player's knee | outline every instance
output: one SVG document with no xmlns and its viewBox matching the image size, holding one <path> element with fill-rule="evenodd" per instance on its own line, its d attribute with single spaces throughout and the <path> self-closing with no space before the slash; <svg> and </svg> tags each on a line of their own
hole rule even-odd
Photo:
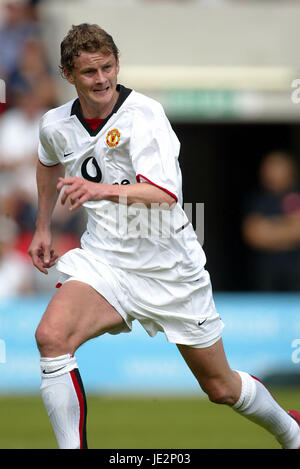
<svg viewBox="0 0 300 469">
<path fill-rule="evenodd" d="M 37 346 L 40 352 L 41 356 L 49 356 L 58 355 L 69 352 L 68 349 L 67 342 L 63 336 L 63 334 L 58 329 L 54 329 L 48 324 L 45 322 L 39 325 L 36 331 L 35 336 Z"/>
<path fill-rule="evenodd" d="M 202 388 L 206 394 L 207 394 L 210 401 L 214 403 L 219 404 L 233 405 L 235 401 L 231 391 L 230 387 L 229 387 L 223 383 L 218 381 L 213 381 L 204 386 L 202 386 Z"/>
</svg>

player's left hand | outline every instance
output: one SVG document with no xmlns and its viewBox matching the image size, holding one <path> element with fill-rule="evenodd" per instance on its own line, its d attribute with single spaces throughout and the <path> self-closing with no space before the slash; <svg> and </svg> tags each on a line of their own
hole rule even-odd
<svg viewBox="0 0 300 469">
<path fill-rule="evenodd" d="M 99 188 L 99 184 L 89 181 L 83 178 L 77 177 L 69 177 L 65 178 L 59 178 L 59 183 L 58 181 L 57 188 L 58 192 L 60 192 L 64 186 L 69 186 L 65 189 L 60 201 L 64 205 L 68 198 L 71 203 L 70 211 L 73 211 L 77 209 L 87 201 L 94 200 L 99 200 L 98 190 Z"/>
</svg>

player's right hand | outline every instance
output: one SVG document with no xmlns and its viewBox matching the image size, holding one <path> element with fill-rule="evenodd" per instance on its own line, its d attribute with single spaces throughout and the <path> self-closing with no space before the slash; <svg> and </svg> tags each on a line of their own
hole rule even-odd
<svg viewBox="0 0 300 469">
<path fill-rule="evenodd" d="M 28 252 L 32 259 L 33 265 L 44 274 L 48 274 L 47 269 L 53 266 L 56 262 L 59 256 L 55 252 L 53 248 L 52 250 L 51 243 L 51 236 L 48 234 L 40 234 L 36 232 L 31 243 L 29 247 Z"/>
</svg>

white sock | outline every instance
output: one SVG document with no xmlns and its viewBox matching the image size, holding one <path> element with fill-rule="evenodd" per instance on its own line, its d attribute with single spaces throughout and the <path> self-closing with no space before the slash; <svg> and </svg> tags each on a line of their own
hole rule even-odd
<svg viewBox="0 0 300 469">
<path fill-rule="evenodd" d="M 87 412 L 85 395 L 76 360 L 72 355 L 68 354 L 52 358 L 42 357 L 40 361 L 42 378 L 41 387 L 42 398 L 48 414 L 60 449 L 87 449 L 86 436 L 86 414 Z"/>
<path fill-rule="evenodd" d="M 288 449 L 298 449 L 300 446 L 300 429 L 297 423 L 286 411 L 281 408 L 261 382 L 245 372 L 237 371 L 241 377 L 242 383 L 242 388 L 240 397 L 233 407 L 233 409 L 247 418 L 252 421 L 263 427 L 274 435 L 283 448 Z"/>
</svg>

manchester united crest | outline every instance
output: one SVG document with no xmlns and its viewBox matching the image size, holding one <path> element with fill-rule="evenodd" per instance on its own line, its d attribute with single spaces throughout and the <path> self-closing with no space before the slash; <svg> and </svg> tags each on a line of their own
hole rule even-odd
<svg viewBox="0 0 300 469">
<path fill-rule="evenodd" d="M 114 147 L 118 145 L 120 140 L 120 132 L 117 130 L 119 129 L 111 129 L 107 134 L 106 138 L 106 142 L 110 147 Z"/>
</svg>

